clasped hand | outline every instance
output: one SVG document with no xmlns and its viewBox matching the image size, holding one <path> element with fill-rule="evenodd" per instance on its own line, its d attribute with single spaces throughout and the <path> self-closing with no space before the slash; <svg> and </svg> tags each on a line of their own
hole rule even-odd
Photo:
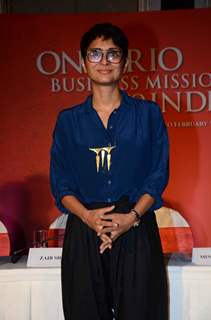
<svg viewBox="0 0 211 320">
<path fill-rule="evenodd" d="M 87 225 L 95 231 L 102 241 L 99 248 L 101 254 L 107 249 L 111 249 L 114 241 L 122 234 L 130 229 L 133 225 L 136 219 L 134 215 L 130 213 L 126 214 L 118 213 L 110 213 L 114 209 L 114 205 L 110 207 L 102 208 L 93 210 L 89 210 L 86 221 Z"/>
</svg>

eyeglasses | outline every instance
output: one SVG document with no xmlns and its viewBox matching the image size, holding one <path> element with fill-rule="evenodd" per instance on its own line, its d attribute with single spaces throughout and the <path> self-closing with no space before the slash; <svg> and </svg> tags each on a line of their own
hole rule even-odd
<svg viewBox="0 0 211 320">
<path fill-rule="evenodd" d="M 118 49 L 113 49 L 103 50 L 96 48 L 94 48 L 87 51 L 87 58 L 89 62 L 94 63 L 98 63 L 102 61 L 105 54 L 106 60 L 107 62 L 111 63 L 116 64 L 120 63 L 123 57 L 122 50 Z"/>
</svg>

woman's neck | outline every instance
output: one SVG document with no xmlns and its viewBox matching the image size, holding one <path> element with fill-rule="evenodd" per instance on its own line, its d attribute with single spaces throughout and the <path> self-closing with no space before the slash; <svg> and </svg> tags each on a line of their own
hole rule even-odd
<svg viewBox="0 0 211 320">
<path fill-rule="evenodd" d="M 93 92 L 93 101 L 92 101 L 94 109 L 98 112 L 105 112 L 110 113 L 115 109 L 119 107 L 121 100 L 121 98 L 120 91 L 118 87 L 112 88 L 109 85 L 108 87 L 104 86 L 105 87 L 99 88 L 99 87 L 94 89 Z"/>
</svg>

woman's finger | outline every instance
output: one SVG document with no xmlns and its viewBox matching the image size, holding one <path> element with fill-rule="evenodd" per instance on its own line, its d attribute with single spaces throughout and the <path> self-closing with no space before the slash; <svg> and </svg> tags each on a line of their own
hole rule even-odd
<svg viewBox="0 0 211 320">
<path fill-rule="evenodd" d="M 113 204 L 112 206 L 108 207 L 101 208 L 99 209 L 99 213 L 102 219 L 103 218 L 108 214 L 106 213 L 108 213 L 112 211 L 115 207 Z"/>
<path fill-rule="evenodd" d="M 111 238 L 107 235 L 106 234 L 102 234 L 100 237 L 101 240 L 106 243 L 112 243 L 112 242 Z"/>
<path fill-rule="evenodd" d="M 104 227 L 103 229 L 99 230 L 100 231 L 96 234 L 99 236 L 103 234 L 110 233 L 113 231 L 114 231 L 119 227 L 117 226 L 115 227 Z"/>
<path fill-rule="evenodd" d="M 111 249 L 112 248 L 112 244 L 110 243 L 105 243 L 103 241 L 99 248 L 101 254 L 107 249 Z"/>
</svg>

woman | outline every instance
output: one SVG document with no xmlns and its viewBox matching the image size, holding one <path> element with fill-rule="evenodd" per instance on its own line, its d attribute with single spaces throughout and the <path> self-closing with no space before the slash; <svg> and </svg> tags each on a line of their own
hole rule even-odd
<svg viewBox="0 0 211 320">
<path fill-rule="evenodd" d="M 159 235 L 154 213 L 162 204 L 161 196 L 168 179 L 168 141 L 166 129 L 159 107 L 153 102 L 134 99 L 119 89 L 119 82 L 123 73 L 127 69 L 128 39 L 120 28 L 109 23 L 102 23 L 94 26 L 82 36 L 81 43 L 82 64 L 92 83 L 92 95 L 87 98 L 85 102 L 61 112 L 56 124 L 51 152 L 51 179 L 52 191 L 59 209 L 69 215 L 65 235 L 62 262 L 62 286 L 64 315 L 66 320 L 112 320 L 114 316 L 116 320 L 167 320 L 167 292 L 165 272 Z"/>
</svg>

